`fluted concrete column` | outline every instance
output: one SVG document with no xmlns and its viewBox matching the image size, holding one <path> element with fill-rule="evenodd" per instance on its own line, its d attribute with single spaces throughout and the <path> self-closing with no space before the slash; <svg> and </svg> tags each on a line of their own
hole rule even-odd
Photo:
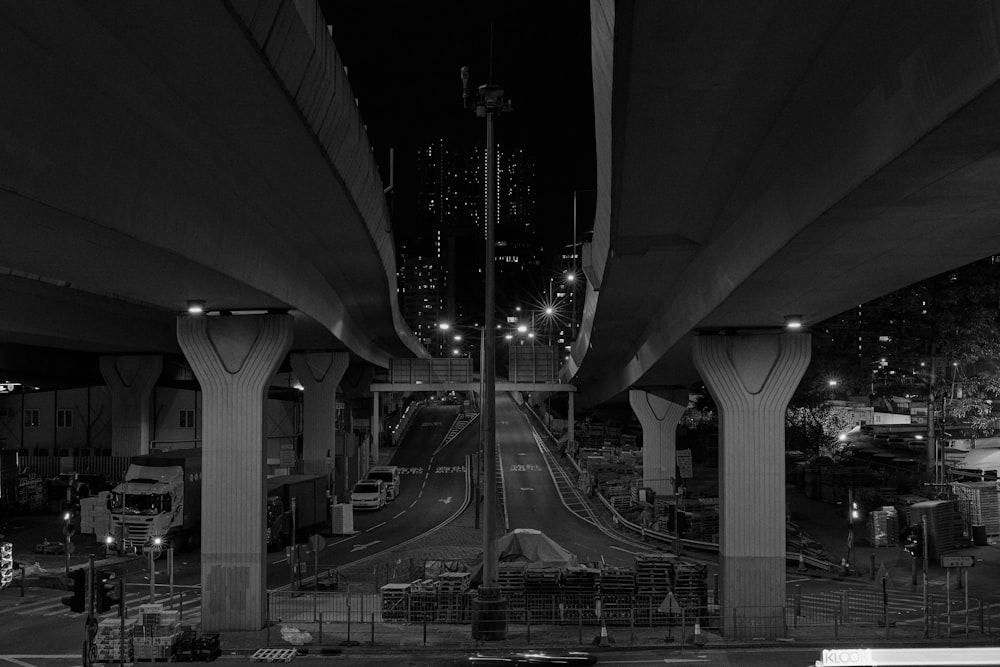
<svg viewBox="0 0 1000 667">
<path fill-rule="evenodd" d="M 575 411 L 574 392 L 570 391 L 568 394 L 568 413 L 567 417 L 568 421 L 568 441 L 573 442 L 575 441 Z"/>
<path fill-rule="evenodd" d="M 349 364 L 349 354 L 345 352 L 328 352 L 295 352 L 290 355 L 292 369 L 303 388 L 303 447 L 302 460 L 304 473 L 329 475 L 333 468 L 332 462 L 335 457 L 336 431 L 336 397 L 338 386 Z"/>
<path fill-rule="evenodd" d="M 728 637 L 777 637 L 783 633 L 785 594 L 785 524 L 784 431 L 786 406 L 809 363 L 811 351 L 809 334 L 761 334 L 700 336 L 695 339 L 693 357 L 697 369 L 719 407 L 720 457 L 720 578 L 723 630 Z"/>
<path fill-rule="evenodd" d="M 288 315 L 257 315 L 253 316 L 179 317 L 177 321 L 178 341 L 201 387 L 203 404 L 203 478 L 201 556 L 201 628 L 210 631 L 260 630 L 266 622 L 265 469 L 264 405 L 268 382 L 287 352 L 292 342 L 292 317 Z"/>
<path fill-rule="evenodd" d="M 380 453 L 381 431 L 381 419 L 380 392 L 372 391 L 372 406 L 371 429 L 372 436 L 371 441 L 371 455 L 375 461 L 379 460 Z"/>
<path fill-rule="evenodd" d="M 679 389 L 650 390 L 632 389 L 628 392 L 630 404 L 642 427 L 643 437 L 643 486 L 652 488 L 656 495 L 674 495 L 676 491 L 676 427 L 688 404 L 688 391 Z"/>
<path fill-rule="evenodd" d="M 99 360 L 100 370 L 111 396 L 112 452 L 113 456 L 130 456 L 148 453 L 151 436 L 152 413 L 151 394 L 162 372 L 163 363 L 161 355 L 102 355 Z"/>
</svg>

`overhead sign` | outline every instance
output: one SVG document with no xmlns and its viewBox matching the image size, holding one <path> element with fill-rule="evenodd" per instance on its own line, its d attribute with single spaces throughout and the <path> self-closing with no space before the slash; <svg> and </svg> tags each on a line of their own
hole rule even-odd
<svg viewBox="0 0 1000 667">
<path fill-rule="evenodd" d="M 947 568 L 952 567 L 971 567 L 975 565 L 975 556 L 948 556 L 942 555 L 940 558 L 940 565 Z"/>
</svg>

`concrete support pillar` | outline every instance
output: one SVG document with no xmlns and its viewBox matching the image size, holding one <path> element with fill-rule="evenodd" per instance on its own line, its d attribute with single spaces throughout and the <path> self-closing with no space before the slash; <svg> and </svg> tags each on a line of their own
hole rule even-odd
<svg viewBox="0 0 1000 667">
<path fill-rule="evenodd" d="M 375 461 L 379 461 L 382 422 L 380 402 L 380 392 L 373 390 L 373 395 L 371 425 L 372 436 L 371 441 L 371 455 Z"/>
<path fill-rule="evenodd" d="M 786 522 L 784 446 L 785 413 L 787 405 L 810 361 L 810 335 L 801 333 L 700 336 L 694 340 L 694 364 L 719 407 L 720 457 L 720 577 L 723 632 L 729 638 L 776 637 L 784 634 L 785 574 L 785 526 Z"/>
<path fill-rule="evenodd" d="M 203 398 L 203 482 L 201 548 L 201 629 L 208 631 L 260 630 L 266 623 L 265 478 L 266 452 L 264 426 L 264 407 L 268 381 L 281 363 L 292 342 L 293 322 L 291 315 L 268 315 L 177 318 L 178 341 L 201 387 Z"/>
<path fill-rule="evenodd" d="M 332 470 L 336 443 L 336 397 L 338 386 L 349 364 L 349 354 L 345 352 L 326 352 L 295 352 L 290 355 L 291 364 L 294 374 L 303 387 L 303 441 L 302 466 L 304 474 L 321 474 L 329 477 Z M 343 494 L 343 488 L 332 492 Z"/>
<path fill-rule="evenodd" d="M 688 391 L 681 389 L 649 390 L 632 389 L 628 392 L 630 404 L 642 427 L 643 437 L 643 486 L 652 488 L 656 495 L 676 495 L 676 427 L 688 403 Z"/>
<path fill-rule="evenodd" d="M 567 417 L 568 431 L 568 442 L 575 442 L 575 413 L 574 392 L 568 392 L 568 413 Z"/>
<path fill-rule="evenodd" d="M 163 363 L 161 355 L 102 355 L 99 360 L 100 371 L 110 392 L 111 400 L 112 435 L 112 455 L 117 456 L 130 456 L 148 453 L 151 436 L 152 413 L 151 394 L 162 372 Z"/>
</svg>

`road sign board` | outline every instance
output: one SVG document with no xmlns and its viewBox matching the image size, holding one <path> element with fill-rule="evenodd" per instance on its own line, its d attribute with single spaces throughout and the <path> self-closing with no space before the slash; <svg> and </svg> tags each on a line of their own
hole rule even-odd
<svg viewBox="0 0 1000 667">
<path fill-rule="evenodd" d="M 943 567 L 971 567 L 975 565 L 975 556 L 948 556 L 942 555 L 940 558 L 940 565 Z"/>
<path fill-rule="evenodd" d="M 313 552 L 320 552 L 324 550 L 326 546 L 325 540 L 322 535 L 317 534 L 313 534 L 309 539 L 309 544 Z"/>
</svg>

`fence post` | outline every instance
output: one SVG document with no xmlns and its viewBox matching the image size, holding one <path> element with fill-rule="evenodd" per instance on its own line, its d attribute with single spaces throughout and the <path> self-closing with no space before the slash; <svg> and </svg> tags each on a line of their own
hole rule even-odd
<svg viewBox="0 0 1000 667">
<path fill-rule="evenodd" d="M 525 611 L 526 628 L 527 638 L 527 642 L 531 642 L 531 621 L 530 608 L 527 608 Z"/>
<path fill-rule="evenodd" d="M 319 622 L 318 631 L 318 641 L 322 646 L 323 642 L 323 612 L 319 612 L 319 619 L 318 624 Z"/>
<path fill-rule="evenodd" d="M 578 610 L 578 620 L 579 642 L 582 646 L 583 643 L 583 637 L 582 630 L 583 626 L 582 621 L 582 608 Z"/>
<path fill-rule="evenodd" d="M 375 614 L 373 611 L 371 614 L 371 621 L 370 642 L 373 647 L 375 643 Z"/>
<path fill-rule="evenodd" d="M 800 584 L 795 584 L 794 601 L 794 627 L 798 628 L 798 619 L 801 614 L 802 607 L 801 588 Z"/>
<path fill-rule="evenodd" d="M 270 608 L 271 596 L 271 592 L 266 592 L 265 600 L 266 614 L 266 635 L 265 648 L 270 647 L 270 637 L 271 617 Z"/>
<path fill-rule="evenodd" d="M 319 595 L 318 590 L 314 590 L 312 594 L 313 600 L 313 606 L 314 622 L 320 613 L 318 610 L 318 597 Z"/>
</svg>

